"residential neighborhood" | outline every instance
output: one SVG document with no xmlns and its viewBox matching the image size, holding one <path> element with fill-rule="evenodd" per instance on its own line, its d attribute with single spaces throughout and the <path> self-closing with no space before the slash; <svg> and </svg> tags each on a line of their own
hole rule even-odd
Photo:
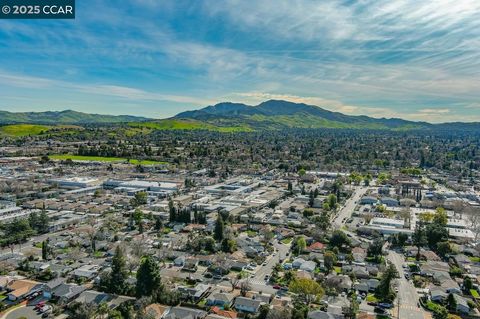
<svg viewBox="0 0 480 319">
<path fill-rule="evenodd" d="M 260 174 L 241 174 L 224 177 L 207 175 L 207 171 L 169 171 L 163 166 L 140 173 L 130 165 L 87 161 L 74 163 L 47 159 L 27 160 L 3 157 L 0 181 L 2 247 L 0 257 L 0 318 L 275 318 L 442 318 L 447 315 L 468 318 L 480 316 L 479 308 L 480 248 L 476 243 L 480 228 L 480 197 L 478 191 L 453 189 L 440 176 L 424 172 L 414 174 L 404 171 L 366 174 L 300 170 L 293 174 L 274 169 Z"/>
</svg>

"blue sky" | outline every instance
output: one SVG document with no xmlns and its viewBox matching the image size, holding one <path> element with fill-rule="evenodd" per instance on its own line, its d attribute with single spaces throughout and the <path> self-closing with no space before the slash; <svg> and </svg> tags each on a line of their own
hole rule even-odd
<svg viewBox="0 0 480 319">
<path fill-rule="evenodd" d="M 77 0 L 76 20 L 0 20 L 0 109 L 12 111 L 38 111 L 71 109 L 88 112 L 111 114 L 130 114 L 161 118 L 172 116 L 181 111 L 199 108 L 222 101 L 244 102 L 252 105 L 268 99 L 282 99 L 318 105 L 327 109 L 350 114 L 362 114 L 378 117 L 395 117 L 434 122 L 457 121 L 480 121 L 480 0 L 441 0 L 429 1 L 391 0 L 387 1 L 239 0 L 122 0 L 114 1 L 92 0 Z"/>
</svg>

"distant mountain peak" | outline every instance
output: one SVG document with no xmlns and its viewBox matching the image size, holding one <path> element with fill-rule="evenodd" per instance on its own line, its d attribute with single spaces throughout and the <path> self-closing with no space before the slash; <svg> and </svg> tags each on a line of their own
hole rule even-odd
<svg viewBox="0 0 480 319">
<path fill-rule="evenodd" d="M 212 123 L 220 119 L 225 123 L 229 121 L 238 123 L 243 122 L 251 126 L 271 127 L 280 128 L 284 127 L 313 128 L 321 128 L 325 127 L 332 128 L 361 128 L 384 129 L 398 129 L 402 127 L 429 127 L 431 124 L 423 122 L 415 122 L 398 119 L 379 119 L 366 116 L 353 116 L 327 110 L 319 106 L 282 100 L 271 99 L 254 106 L 239 103 L 225 102 L 220 103 L 197 110 L 183 112 L 176 115 L 174 118 L 179 119 L 191 119 L 205 121 Z"/>
</svg>

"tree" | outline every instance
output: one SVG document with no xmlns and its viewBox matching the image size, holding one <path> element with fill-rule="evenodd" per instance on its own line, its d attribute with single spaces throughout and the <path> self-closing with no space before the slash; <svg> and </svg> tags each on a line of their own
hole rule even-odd
<svg viewBox="0 0 480 319">
<path fill-rule="evenodd" d="M 293 192 L 293 186 L 291 181 L 289 181 L 287 187 L 288 192 L 291 193 Z"/>
<path fill-rule="evenodd" d="M 446 301 L 446 306 L 449 311 L 456 311 L 457 303 L 455 298 L 453 294 L 451 293 L 448 294 Z"/>
<path fill-rule="evenodd" d="M 219 212 L 218 214 L 214 230 L 214 239 L 218 242 L 222 241 L 222 240 L 224 237 L 224 223 L 222 215 Z"/>
<path fill-rule="evenodd" d="M 244 281 L 243 281 L 240 286 L 240 292 L 243 297 L 245 297 L 248 291 L 250 291 L 251 287 L 249 280 L 248 279 Z"/>
<path fill-rule="evenodd" d="M 420 222 L 416 227 L 414 232 L 412 236 L 413 243 L 417 248 L 417 255 L 416 257 L 418 261 L 420 257 L 420 249 L 427 244 L 427 239 L 425 230 L 422 222 Z"/>
<path fill-rule="evenodd" d="M 408 239 L 408 235 L 404 233 L 399 233 L 391 236 L 391 241 L 392 245 L 398 247 L 402 248 L 405 246 L 406 242 Z"/>
<path fill-rule="evenodd" d="M 335 247 L 341 248 L 343 245 L 347 245 L 351 242 L 350 241 L 348 237 L 343 231 L 339 230 L 335 230 L 332 235 L 330 239 L 330 246 Z"/>
<path fill-rule="evenodd" d="M 445 307 L 438 305 L 439 306 L 435 307 L 433 314 L 433 319 L 448 319 L 449 312 L 448 311 Z"/>
<path fill-rule="evenodd" d="M 128 278 L 128 274 L 126 258 L 125 258 L 123 250 L 120 246 L 117 246 L 114 255 L 112 259 L 111 274 L 110 272 L 108 287 L 109 285 L 109 292 L 117 294 L 121 294 L 125 293 L 126 289 L 126 282 Z"/>
<path fill-rule="evenodd" d="M 236 241 L 231 239 L 224 238 L 222 241 L 222 250 L 223 252 L 232 253 L 235 251 L 236 251 L 237 245 Z"/>
<path fill-rule="evenodd" d="M 448 221 L 448 216 L 446 212 L 442 207 L 438 207 L 436 210 L 436 212 L 433 218 L 433 223 L 443 226 L 446 226 Z"/>
<path fill-rule="evenodd" d="M 331 210 L 335 209 L 337 206 L 337 196 L 333 194 L 330 194 L 327 198 L 327 202 Z"/>
<path fill-rule="evenodd" d="M 357 300 L 357 296 L 356 293 L 353 293 L 350 298 L 350 304 L 349 306 L 344 313 L 345 313 L 345 318 L 351 319 L 355 319 L 357 314 L 359 310 L 359 304 Z"/>
<path fill-rule="evenodd" d="M 137 272 L 136 296 L 139 298 L 143 296 L 151 296 L 158 297 L 158 294 L 163 290 L 163 286 L 161 282 L 160 269 L 158 265 L 154 259 L 150 256 L 145 256 Z"/>
<path fill-rule="evenodd" d="M 322 297 L 324 293 L 324 288 L 314 280 L 306 278 L 297 278 L 290 283 L 289 289 L 294 293 L 298 294 L 299 297 L 308 305 L 313 301 L 317 299 Z"/>
<path fill-rule="evenodd" d="M 262 304 L 258 310 L 258 314 L 256 318 L 259 319 L 266 319 L 268 315 L 270 308 L 270 306 L 266 304 L 263 305 Z"/>
<path fill-rule="evenodd" d="M 369 246 L 367 250 L 367 254 L 369 257 L 373 257 L 377 258 L 382 255 L 382 251 L 384 243 L 385 243 L 383 239 L 381 238 L 375 238 Z"/>
<path fill-rule="evenodd" d="M 470 291 L 473 287 L 473 283 L 471 279 L 472 278 L 466 277 L 465 278 L 463 282 L 463 287 L 464 291 L 469 293 Z"/>
<path fill-rule="evenodd" d="M 134 197 L 130 202 L 131 205 L 135 207 L 147 204 L 148 196 L 148 194 L 144 191 L 140 191 L 142 192 L 137 192 L 134 196 Z"/>
<path fill-rule="evenodd" d="M 49 227 L 50 219 L 47 214 L 45 210 L 42 210 L 39 216 L 39 222 L 37 231 L 43 234 L 48 232 L 49 231 Z"/>
<path fill-rule="evenodd" d="M 155 220 L 155 230 L 159 231 L 163 228 L 163 224 L 161 219 L 160 217 L 156 217 Z"/>
<path fill-rule="evenodd" d="M 448 240 L 448 231 L 445 226 L 442 225 L 437 223 L 433 223 L 426 226 L 425 231 L 426 236 L 428 245 L 430 248 L 436 251 L 437 249 L 437 245 L 439 242 L 443 242 Z"/>
<path fill-rule="evenodd" d="M 334 268 L 335 263 L 336 265 L 337 260 L 337 256 L 331 251 L 326 251 L 324 255 L 324 265 L 327 271 L 327 273 L 330 273 Z"/>
<path fill-rule="evenodd" d="M 442 257 L 446 257 L 446 255 L 451 253 L 452 251 L 450 244 L 448 241 L 445 241 L 437 243 L 436 248 L 437 253 Z"/>
<path fill-rule="evenodd" d="M 302 236 L 298 236 L 296 240 L 294 246 L 297 252 L 297 254 L 301 254 L 306 248 L 306 241 L 304 237 Z"/>
<path fill-rule="evenodd" d="M 49 239 L 47 238 L 46 240 L 42 242 L 42 259 L 44 260 L 48 260 L 49 255 L 51 250 L 49 246 Z"/>
<path fill-rule="evenodd" d="M 392 302 L 395 298 L 395 293 L 391 288 L 392 281 L 397 277 L 397 271 L 394 265 L 390 263 L 386 270 L 382 275 L 380 282 L 375 291 L 375 296 L 379 299 L 389 302 Z"/>
</svg>

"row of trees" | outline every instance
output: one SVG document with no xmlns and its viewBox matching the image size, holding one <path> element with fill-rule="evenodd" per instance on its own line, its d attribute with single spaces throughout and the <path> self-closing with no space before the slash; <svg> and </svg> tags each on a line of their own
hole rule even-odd
<svg viewBox="0 0 480 319">
<path fill-rule="evenodd" d="M 152 302 L 158 302 L 170 305 L 175 305 L 179 303 L 179 296 L 165 288 L 161 281 L 160 270 L 160 266 L 152 256 L 148 255 L 141 258 L 141 262 L 136 273 L 136 283 L 135 288 L 128 283 L 128 279 L 132 273 L 128 268 L 126 258 L 123 249 L 117 245 L 112 261 L 111 271 L 102 275 L 100 283 L 100 289 L 109 293 L 134 296 L 138 298 L 146 297 L 151 298 Z"/>
<path fill-rule="evenodd" d="M 427 224 L 422 220 L 417 224 L 414 232 L 412 238 L 414 244 L 417 248 L 417 259 L 421 258 L 420 257 L 420 251 L 421 247 L 427 246 L 443 257 L 451 251 L 449 242 L 448 241 L 448 229 L 446 228 L 447 220 L 447 215 L 444 209 L 438 208 L 436 212 L 432 218 L 431 222 Z"/>
<path fill-rule="evenodd" d="M 22 243 L 35 234 L 43 234 L 49 232 L 49 226 L 50 220 L 48 216 L 44 210 L 39 214 L 34 212 L 27 218 L 21 218 L 15 219 L 8 223 L 0 224 L 0 229 L 3 233 L 3 235 L 0 239 L 0 246 L 5 246 Z"/>
</svg>

